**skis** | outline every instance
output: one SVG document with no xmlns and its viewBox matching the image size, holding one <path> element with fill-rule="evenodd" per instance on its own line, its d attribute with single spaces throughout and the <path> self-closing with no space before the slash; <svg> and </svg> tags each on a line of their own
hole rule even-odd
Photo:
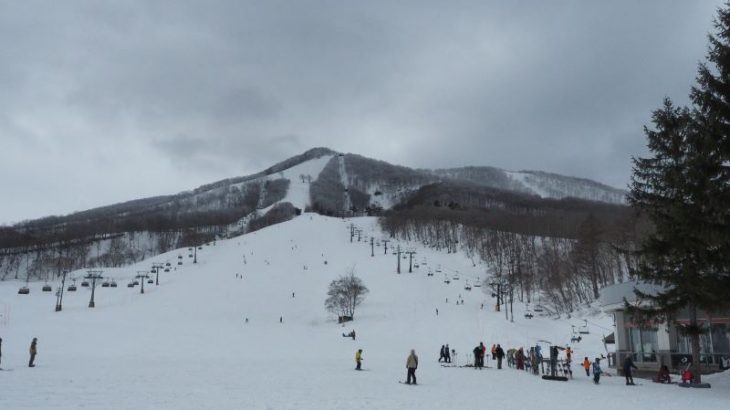
<svg viewBox="0 0 730 410">
<path fill-rule="evenodd" d="M 407 383 L 399 380 L 398 383 L 401 384 L 408 385 L 412 385 L 414 386 L 419 384 L 415 383 Z"/>
</svg>

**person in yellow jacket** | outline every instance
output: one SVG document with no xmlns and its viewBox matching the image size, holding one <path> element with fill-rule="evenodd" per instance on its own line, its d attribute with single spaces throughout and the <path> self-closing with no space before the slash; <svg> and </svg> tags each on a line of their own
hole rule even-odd
<svg viewBox="0 0 730 410">
<path fill-rule="evenodd" d="M 355 360 L 357 365 L 355 370 L 361 370 L 362 354 L 362 349 L 360 349 L 356 352 L 355 356 Z"/>
</svg>

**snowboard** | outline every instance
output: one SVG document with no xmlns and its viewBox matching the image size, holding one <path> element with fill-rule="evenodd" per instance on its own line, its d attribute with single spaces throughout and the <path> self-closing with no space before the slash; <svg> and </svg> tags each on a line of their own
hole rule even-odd
<svg viewBox="0 0 730 410">
<path fill-rule="evenodd" d="M 414 384 L 412 383 L 410 384 L 399 380 L 398 383 L 401 384 L 405 385 L 409 385 L 414 386 L 419 384 Z"/>
</svg>

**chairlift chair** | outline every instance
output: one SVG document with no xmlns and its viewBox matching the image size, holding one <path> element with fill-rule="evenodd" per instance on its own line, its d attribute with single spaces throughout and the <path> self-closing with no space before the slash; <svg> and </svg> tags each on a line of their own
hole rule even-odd
<svg viewBox="0 0 730 410">
<path fill-rule="evenodd" d="M 81 282 L 81 286 L 84 287 L 89 287 L 89 282 L 85 280 Z"/>
<path fill-rule="evenodd" d="M 165 266 L 170 267 L 171 265 L 172 264 L 168 261 L 169 262 L 166 262 Z"/>
<path fill-rule="evenodd" d="M 183 262 L 182 261 L 178 261 L 178 265 L 183 265 Z"/>
<path fill-rule="evenodd" d="M 183 256 L 182 255 L 178 255 L 178 259 L 183 259 Z"/>
<path fill-rule="evenodd" d="M 110 286 L 111 287 L 117 288 L 115 287 L 117 287 L 117 283 L 115 281 L 111 281 Z"/>
<path fill-rule="evenodd" d="M 480 281 L 478 281 L 472 286 L 477 287 L 481 287 L 481 285 Z"/>
<path fill-rule="evenodd" d="M 67 291 L 71 292 L 75 292 L 77 289 L 76 285 L 74 284 L 68 286 Z"/>
<path fill-rule="evenodd" d="M 154 280 L 152 279 L 148 279 L 147 283 L 150 284 L 154 283 Z"/>
<path fill-rule="evenodd" d="M 165 272 L 170 272 L 170 269 L 169 268 L 165 268 L 164 271 Z"/>
<path fill-rule="evenodd" d="M 110 285 L 111 284 L 107 281 L 104 281 L 101 286 L 104 287 L 109 287 Z"/>
<path fill-rule="evenodd" d="M 30 293 L 30 289 L 26 286 L 24 286 L 19 289 L 18 294 L 21 294 L 26 295 Z"/>
<path fill-rule="evenodd" d="M 139 281 L 137 280 L 135 280 L 132 282 L 134 286 L 135 286 L 139 285 Z"/>
<path fill-rule="evenodd" d="M 581 325 L 578 330 L 579 334 L 590 334 L 588 327 L 588 323 L 587 320 L 584 319 L 584 325 Z"/>
<path fill-rule="evenodd" d="M 127 287 L 132 288 L 136 285 L 135 284 L 134 282 L 129 282 L 127 286 Z"/>
<path fill-rule="evenodd" d="M 532 319 L 534 316 L 532 312 L 530 311 L 529 304 L 526 304 L 526 308 L 525 312 L 524 317 L 528 319 Z"/>
<path fill-rule="evenodd" d="M 42 288 L 42 291 L 45 292 L 51 292 L 52 290 L 52 286 L 46 283 Z"/>
</svg>

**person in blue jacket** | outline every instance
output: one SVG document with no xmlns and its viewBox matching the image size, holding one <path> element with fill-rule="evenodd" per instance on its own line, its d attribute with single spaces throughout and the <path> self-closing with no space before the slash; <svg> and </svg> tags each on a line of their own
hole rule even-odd
<svg viewBox="0 0 730 410">
<path fill-rule="evenodd" d="M 599 384 L 600 378 L 601 373 L 602 375 L 602 370 L 600 366 L 600 358 L 596 358 L 592 366 L 593 368 L 594 382 L 595 384 Z"/>
</svg>

